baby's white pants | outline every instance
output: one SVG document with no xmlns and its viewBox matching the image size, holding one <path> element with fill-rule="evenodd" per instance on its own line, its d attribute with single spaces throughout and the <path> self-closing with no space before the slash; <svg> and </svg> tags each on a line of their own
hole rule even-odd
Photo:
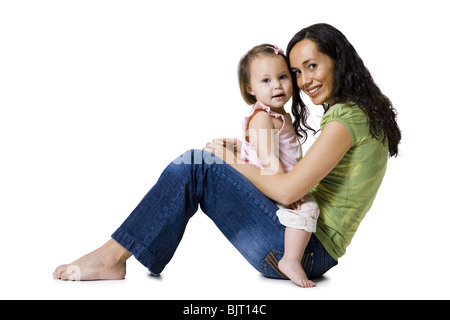
<svg viewBox="0 0 450 320">
<path fill-rule="evenodd" d="M 318 219 L 320 210 L 315 200 L 312 195 L 309 193 L 303 198 L 305 202 L 301 204 L 301 210 L 294 210 L 280 204 L 277 204 L 279 209 L 276 213 L 279 219 L 280 223 L 287 227 L 298 229 L 302 229 L 309 232 L 315 232 L 316 230 L 317 219 Z"/>
</svg>

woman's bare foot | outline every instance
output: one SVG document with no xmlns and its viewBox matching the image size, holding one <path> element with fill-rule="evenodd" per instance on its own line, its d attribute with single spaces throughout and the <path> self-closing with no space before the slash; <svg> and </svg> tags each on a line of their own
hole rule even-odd
<svg viewBox="0 0 450 320">
<path fill-rule="evenodd" d="M 283 257 L 278 264 L 279 269 L 292 281 L 297 285 L 301 287 L 306 288 L 315 287 L 316 284 L 313 281 L 309 280 L 301 265 L 301 261 L 287 259 L 286 257 Z"/>
<path fill-rule="evenodd" d="M 57 267 L 53 274 L 53 279 L 70 280 L 119 280 L 124 278 L 126 273 L 126 261 L 131 255 L 128 251 L 117 242 L 111 238 L 106 244 L 94 251 L 67 265 L 61 265 Z"/>
</svg>

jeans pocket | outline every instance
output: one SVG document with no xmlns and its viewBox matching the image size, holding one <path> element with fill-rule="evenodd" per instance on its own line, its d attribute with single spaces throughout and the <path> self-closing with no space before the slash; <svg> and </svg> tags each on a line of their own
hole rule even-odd
<svg viewBox="0 0 450 320">
<path fill-rule="evenodd" d="M 289 278 L 281 272 L 278 267 L 278 262 L 283 256 L 283 252 L 275 249 L 271 251 L 270 251 L 268 255 L 264 258 L 262 262 L 261 261 L 260 271 L 263 275 L 270 278 L 287 279 Z"/>
<path fill-rule="evenodd" d="M 304 255 L 301 262 L 303 269 L 308 277 L 309 278 L 313 277 L 312 276 L 313 269 L 314 265 L 314 252 L 310 252 L 308 253 L 304 253 Z"/>
<path fill-rule="evenodd" d="M 278 267 L 278 262 L 283 256 L 284 252 L 274 249 L 262 260 L 260 268 L 260 271 L 264 276 L 272 278 L 285 279 L 289 279 Z M 308 252 L 310 253 L 305 253 L 301 261 L 301 264 L 304 270 L 308 277 L 310 277 L 312 273 L 314 264 L 314 252 Z"/>
</svg>

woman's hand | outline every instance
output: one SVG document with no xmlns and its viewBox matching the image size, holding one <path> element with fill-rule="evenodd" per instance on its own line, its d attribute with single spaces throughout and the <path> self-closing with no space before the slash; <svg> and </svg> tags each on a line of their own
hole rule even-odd
<svg viewBox="0 0 450 320">
<path fill-rule="evenodd" d="M 239 158 L 242 142 L 238 139 L 232 138 L 221 138 L 219 139 L 215 139 L 211 142 L 208 142 L 203 150 L 208 151 L 212 153 L 216 156 L 222 158 L 225 162 L 230 163 L 237 163 L 237 159 Z"/>
<path fill-rule="evenodd" d="M 239 139 L 233 138 L 218 138 L 220 139 L 215 139 L 211 142 L 214 144 L 221 145 L 226 148 L 233 151 L 237 156 L 239 156 L 242 144 L 242 143 Z"/>
</svg>

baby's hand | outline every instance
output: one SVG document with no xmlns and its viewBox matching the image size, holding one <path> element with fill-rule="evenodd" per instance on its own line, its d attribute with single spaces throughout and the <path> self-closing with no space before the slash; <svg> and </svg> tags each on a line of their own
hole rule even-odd
<svg viewBox="0 0 450 320">
<path fill-rule="evenodd" d="M 301 210 L 301 205 L 305 202 L 304 199 L 304 198 L 301 199 L 295 202 L 289 206 L 291 208 L 289 209 L 296 210 Z"/>
</svg>

